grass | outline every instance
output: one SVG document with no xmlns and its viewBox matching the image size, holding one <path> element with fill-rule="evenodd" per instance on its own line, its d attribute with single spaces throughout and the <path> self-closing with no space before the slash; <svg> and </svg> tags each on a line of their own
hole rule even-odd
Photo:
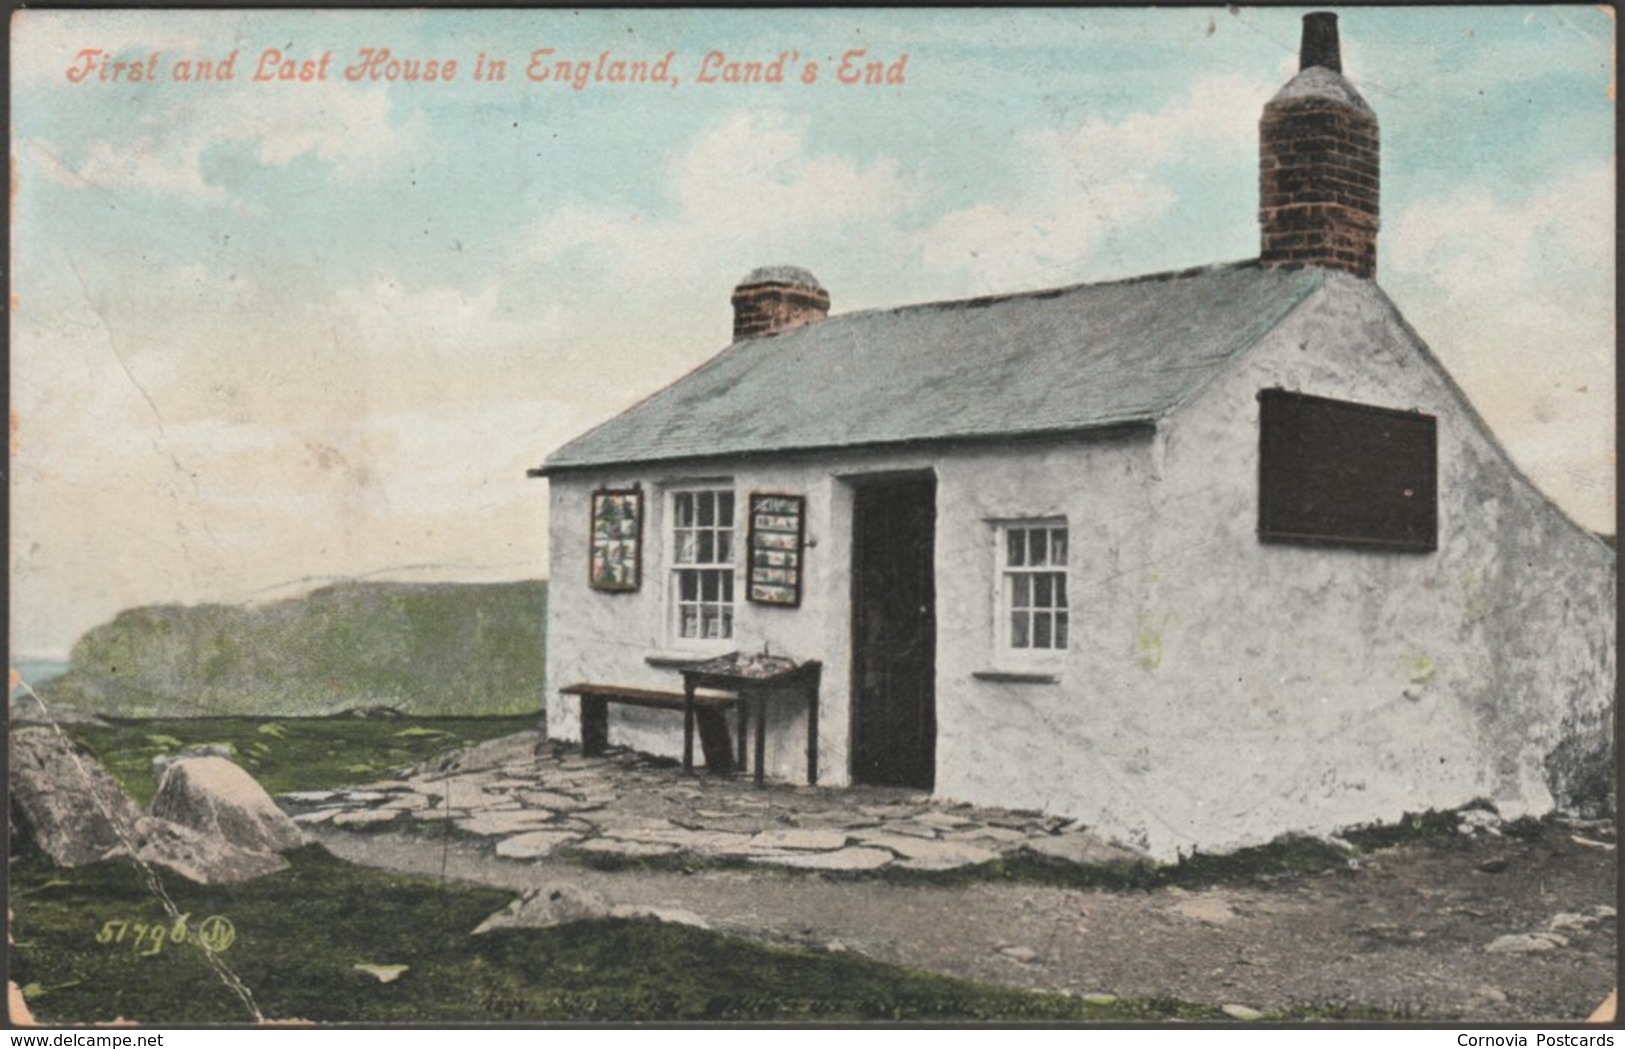
<svg viewBox="0 0 1625 1049">
<path fill-rule="evenodd" d="M 243 885 L 208 887 L 165 876 L 166 888 L 194 927 L 211 915 L 230 919 L 237 937 L 221 954 L 267 1018 L 370 1024 L 577 1021 L 1076 1021 L 1127 1022 L 1170 1020 L 1228 1022 L 1218 1010 L 1173 1001 L 1125 999 L 1106 1003 L 990 987 L 839 954 L 823 954 L 758 945 L 687 927 L 647 921 L 590 920 L 549 929 L 501 929 L 474 938 L 468 931 L 511 899 L 502 891 L 454 886 L 357 867 L 309 845 L 290 854 L 290 869 Z M 48 1023 L 107 1021 L 120 1016 L 151 1024 L 249 1022 L 252 1015 L 192 944 L 167 938 L 156 951 L 145 938 L 102 943 L 97 939 L 107 921 L 172 925 L 134 867 L 116 862 L 62 871 L 35 857 L 12 865 L 15 946 L 12 970 L 38 1020 Z"/>
<path fill-rule="evenodd" d="M 228 744 L 234 758 L 270 793 L 329 788 L 381 778 L 444 751 L 535 727 L 535 716 L 442 718 L 417 716 L 360 718 L 341 716 L 315 718 L 212 717 L 181 719 L 109 719 L 109 727 L 78 725 L 63 726 L 70 736 L 90 749 L 141 805 L 148 803 L 157 789 L 151 761 L 159 754 L 175 754 L 184 747 L 212 743 Z"/>
</svg>

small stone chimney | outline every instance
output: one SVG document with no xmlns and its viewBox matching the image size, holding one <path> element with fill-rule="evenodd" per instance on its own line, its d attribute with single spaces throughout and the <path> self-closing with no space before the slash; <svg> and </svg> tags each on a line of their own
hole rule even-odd
<svg viewBox="0 0 1625 1049">
<path fill-rule="evenodd" d="M 772 266 L 755 269 L 735 287 L 731 299 L 734 310 L 734 340 L 792 329 L 823 319 L 829 314 L 830 295 L 807 270 L 791 266 Z"/>
<path fill-rule="evenodd" d="M 1319 266 L 1340 269 L 1366 279 L 1375 276 L 1377 231 L 1379 227 L 1379 130 L 1376 115 L 1342 74 L 1336 14 L 1318 11 L 1304 16 L 1299 73 L 1266 104 L 1260 123 L 1260 183 L 1261 261 L 1266 265 L 1283 268 Z"/>
</svg>

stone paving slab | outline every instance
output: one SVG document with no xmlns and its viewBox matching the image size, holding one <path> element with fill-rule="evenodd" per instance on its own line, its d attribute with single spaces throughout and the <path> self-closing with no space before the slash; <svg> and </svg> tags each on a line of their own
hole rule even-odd
<svg viewBox="0 0 1625 1049">
<path fill-rule="evenodd" d="M 517 859 L 538 859 L 546 856 L 560 846 L 581 841 L 580 835 L 563 831 L 546 830 L 528 832 L 498 841 L 495 847 L 495 854 L 502 857 Z"/>
<path fill-rule="evenodd" d="M 476 812 L 469 817 L 454 821 L 457 828 L 468 833 L 484 836 L 494 836 L 507 835 L 522 831 L 538 829 L 552 820 L 554 814 L 547 810 L 518 810 Z"/>
<path fill-rule="evenodd" d="M 894 860 L 892 854 L 880 849 L 857 847 L 851 847 L 825 852 L 811 852 L 779 855 L 771 857 L 752 857 L 752 862 L 808 869 L 842 871 L 871 870 L 886 866 Z"/>
<path fill-rule="evenodd" d="M 331 821 L 334 826 L 367 826 L 393 821 L 401 815 L 401 811 L 392 809 L 352 809 L 339 812 L 333 816 Z"/>
<path fill-rule="evenodd" d="M 750 840 L 751 848 L 820 851 L 839 849 L 847 843 L 847 833 L 827 830 L 775 829 L 760 832 Z"/>
<path fill-rule="evenodd" d="M 999 858 L 996 851 L 961 842 L 932 840 L 908 836 L 876 834 L 860 831 L 854 835 L 863 845 L 887 849 L 902 858 L 901 867 L 920 870 L 948 870 L 987 863 Z"/>
<path fill-rule="evenodd" d="M 614 748 L 603 756 L 583 757 L 576 747 L 544 741 L 529 731 L 448 754 L 395 778 L 342 790 L 297 792 L 281 796 L 278 801 L 300 824 L 361 828 L 398 821 L 402 827 L 449 822 L 458 832 L 486 840 L 496 855 L 515 862 L 540 862 L 563 851 L 641 858 L 687 855 L 813 870 L 858 871 L 892 868 L 943 872 L 983 864 L 1024 851 L 1080 864 L 1142 859 L 1140 854 L 1097 837 L 1064 816 L 978 807 L 932 798 L 917 791 L 870 787 L 833 788 L 775 783 L 757 790 L 746 777 L 684 776 L 672 762 Z"/>
</svg>

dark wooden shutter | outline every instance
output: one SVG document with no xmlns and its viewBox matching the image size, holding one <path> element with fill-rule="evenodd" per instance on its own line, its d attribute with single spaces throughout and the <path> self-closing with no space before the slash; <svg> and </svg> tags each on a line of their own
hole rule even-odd
<svg viewBox="0 0 1625 1049">
<path fill-rule="evenodd" d="M 1435 416 L 1301 394 L 1278 389 L 1260 391 L 1259 538 L 1267 542 L 1329 544 L 1429 553 L 1437 548 L 1437 440 Z"/>
</svg>

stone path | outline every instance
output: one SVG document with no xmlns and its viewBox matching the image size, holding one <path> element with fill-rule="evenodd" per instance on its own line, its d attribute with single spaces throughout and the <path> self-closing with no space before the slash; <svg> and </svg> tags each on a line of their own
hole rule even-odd
<svg viewBox="0 0 1625 1049">
<path fill-rule="evenodd" d="M 683 774 L 673 764 L 619 749 L 590 759 L 571 746 L 542 741 L 537 733 L 523 733 L 481 744 L 393 779 L 345 789 L 284 794 L 278 800 L 302 826 L 404 830 L 437 822 L 490 843 L 496 856 L 520 862 L 587 854 L 640 858 L 687 855 L 775 866 L 847 872 L 887 868 L 935 872 L 975 866 L 1021 851 L 1075 863 L 1133 862 L 1142 856 L 1098 838 L 1073 821 L 1040 814 L 945 803 L 913 791 L 873 787 L 831 788 L 772 784 L 757 790 L 745 779 Z"/>
</svg>

